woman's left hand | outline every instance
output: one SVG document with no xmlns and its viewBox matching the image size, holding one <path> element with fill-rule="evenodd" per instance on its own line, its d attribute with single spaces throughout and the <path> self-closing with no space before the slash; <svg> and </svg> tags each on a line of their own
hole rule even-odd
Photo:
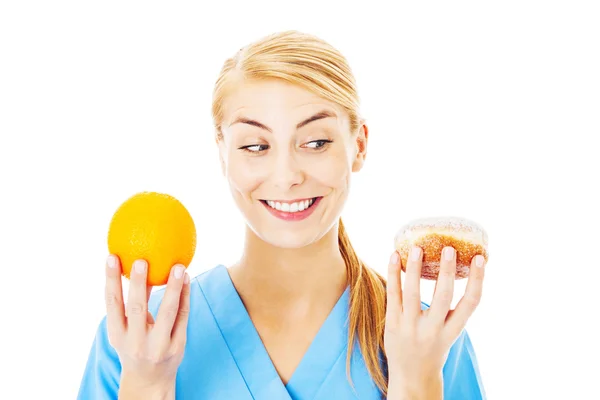
<svg viewBox="0 0 600 400">
<path fill-rule="evenodd" d="M 421 399 L 441 399 L 443 394 L 443 368 L 451 347 L 460 334 L 479 303 L 481 298 L 485 263 L 482 256 L 475 256 L 472 261 L 465 294 L 454 309 L 450 309 L 453 298 L 456 267 L 456 253 L 452 247 L 443 248 L 440 270 L 431 306 L 426 310 L 421 309 L 420 285 L 422 262 L 422 250 L 415 246 L 408 258 L 406 269 L 406 282 L 402 289 L 400 260 L 397 251 L 392 255 L 388 271 L 387 290 L 387 305 L 384 343 L 388 365 L 389 380 L 388 399 L 416 398 Z M 477 262 L 480 257 L 483 262 L 480 267 Z"/>
</svg>

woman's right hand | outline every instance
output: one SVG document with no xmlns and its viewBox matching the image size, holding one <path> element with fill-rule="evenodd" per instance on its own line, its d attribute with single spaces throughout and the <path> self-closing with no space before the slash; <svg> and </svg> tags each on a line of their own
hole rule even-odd
<svg viewBox="0 0 600 400">
<path fill-rule="evenodd" d="M 186 340 L 186 334 L 190 304 L 190 290 L 189 277 L 183 266 L 177 265 L 172 268 L 161 304 L 155 321 L 148 309 L 148 301 L 152 287 L 147 285 L 147 263 L 143 260 L 137 260 L 133 265 L 130 276 L 130 286 L 126 306 L 123 297 L 121 267 L 118 257 L 110 255 L 107 262 L 105 295 L 106 303 L 108 336 L 110 343 L 117 352 L 121 365 L 121 378 L 119 398 L 124 399 L 142 398 L 155 399 L 175 398 L 175 382 L 177 371 L 183 357 Z"/>
</svg>

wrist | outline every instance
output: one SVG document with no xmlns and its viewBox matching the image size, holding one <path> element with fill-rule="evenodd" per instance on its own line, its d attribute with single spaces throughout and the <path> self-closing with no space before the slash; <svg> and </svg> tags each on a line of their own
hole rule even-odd
<svg viewBox="0 0 600 400">
<path fill-rule="evenodd" d="M 417 378 L 413 377 L 406 377 L 396 374 L 389 374 L 388 392 L 387 400 L 443 400 L 443 375 L 441 373 L 428 376 L 422 376 Z"/>
<path fill-rule="evenodd" d="M 175 400 L 175 381 L 167 382 L 144 383 L 144 382 L 130 375 L 121 375 L 121 379 L 118 398 L 120 400 Z"/>
</svg>

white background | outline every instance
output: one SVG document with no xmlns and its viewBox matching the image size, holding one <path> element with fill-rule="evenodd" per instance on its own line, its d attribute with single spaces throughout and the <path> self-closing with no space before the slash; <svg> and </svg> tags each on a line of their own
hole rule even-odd
<svg viewBox="0 0 600 400">
<path fill-rule="evenodd" d="M 140 190 L 168 192 L 183 201 L 196 221 L 200 243 L 189 272 L 194 276 L 219 263 L 231 263 L 240 253 L 244 226 L 220 175 L 210 116 L 212 86 L 223 61 L 250 41 L 279 30 L 297 29 L 321 36 L 345 53 L 355 73 L 371 134 L 366 167 L 354 179 L 352 194 L 343 215 L 357 252 L 370 265 L 384 274 L 396 230 L 406 221 L 423 216 L 456 215 L 476 220 L 489 231 L 491 252 L 482 303 L 468 324 L 489 399 L 588 399 L 597 395 L 599 347 L 598 316 L 600 130 L 600 13 L 587 1 L 421 2 L 389 9 L 377 2 L 253 2 L 204 5 L 178 2 L 4 1 L 0 7 L 0 223 L 2 396 L 10 399 L 75 398 L 97 325 L 104 314 L 103 292 L 107 226 L 118 204 Z M 424 283 L 426 302 L 433 286 Z M 455 303 L 462 294 L 464 282 L 459 284 Z"/>
</svg>

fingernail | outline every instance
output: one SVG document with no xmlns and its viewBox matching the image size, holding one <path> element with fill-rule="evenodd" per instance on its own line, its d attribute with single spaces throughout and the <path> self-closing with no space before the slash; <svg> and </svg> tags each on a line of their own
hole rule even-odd
<svg viewBox="0 0 600 400">
<path fill-rule="evenodd" d="M 483 267 L 484 263 L 484 257 L 480 255 L 477 255 L 475 261 L 476 266 L 480 268 Z"/>
<path fill-rule="evenodd" d="M 174 275 L 176 279 L 180 279 L 183 275 L 184 271 L 184 267 L 182 266 L 176 266 L 174 270 Z"/>
<path fill-rule="evenodd" d="M 397 252 L 394 252 L 391 257 L 390 259 L 390 263 L 395 265 L 396 264 L 399 262 L 399 256 Z"/>
<path fill-rule="evenodd" d="M 184 279 L 184 283 L 187 284 L 190 282 L 190 279 L 188 274 L 186 272 Z"/>
<path fill-rule="evenodd" d="M 109 268 L 115 268 L 116 266 L 116 260 L 114 256 L 113 255 L 109 255 L 107 259 L 107 264 Z"/>
<path fill-rule="evenodd" d="M 411 250 L 411 255 L 412 261 L 418 261 L 420 257 L 421 251 L 420 247 L 417 246 L 413 246 Z"/>
<path fill-rule="evenodd" d="M 454 249 L 451 247 L 446 247 L 444 250 L 445 259 L 448 261 L 450 261 L 453 259 L 454 255 Z"/>
<path fill-rule="evenodd" d="M 141 274 L 145 272 L 146 264 L 147 263 L 143 260 L 136 260 L 134 263 L 134 268 L 136 272 L 137 273 Z"/>
</svg>

